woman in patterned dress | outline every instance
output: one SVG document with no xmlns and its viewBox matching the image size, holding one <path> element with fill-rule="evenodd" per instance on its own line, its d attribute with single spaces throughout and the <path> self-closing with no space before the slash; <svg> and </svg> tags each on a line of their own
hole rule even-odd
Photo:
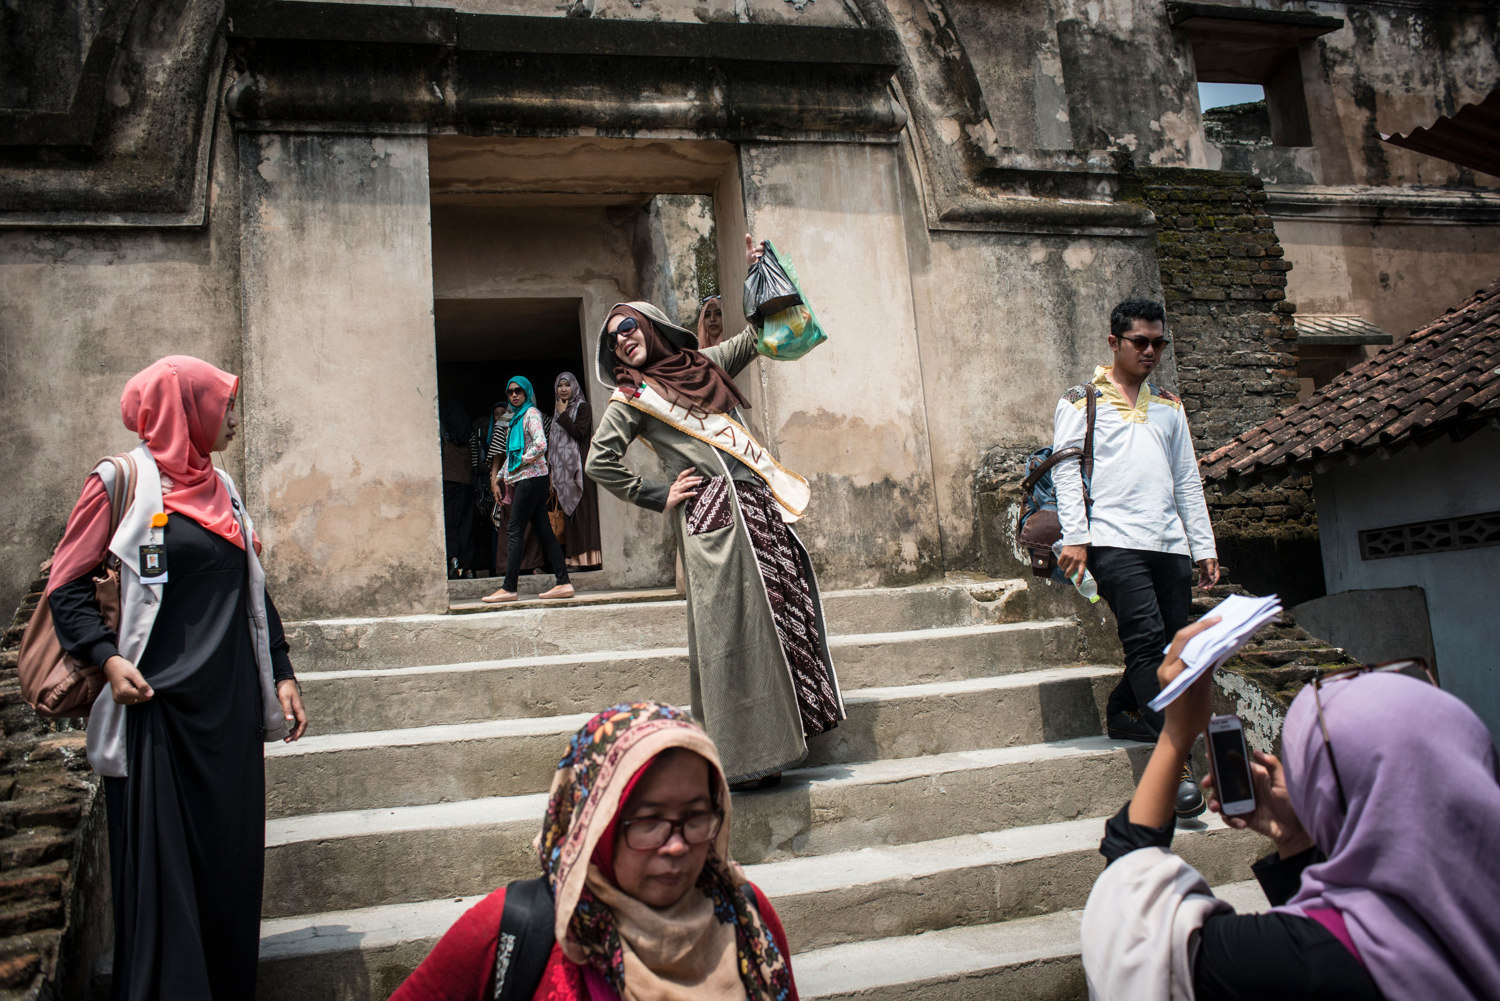
<svg viewBox="0 0 1500 1001">
<path fill-rule="evenodd" d="M 747 405 L 731 379 L 757 356 L 755 328 L 699 352 L 695 334 L 673 323 L 653 304 L 638 302 L 613 306 L 599 333 L 597 377 L 615 391 L 595 433 L 585 468 L 592 479 L 622 500 L 671 515 L 686 580 L 692 705 L 718 746 L 730 781 L 738 787 L 774 784 L 781 771 L 806 757 L 807 738 L 834 728 L 846 716 L 829 652 L 818 588 L 807 553 L 789 526 L 805 501 L 806 481 L 782 467 L 745 430 L 738 409 Z M 669 484 L 647 480 L 624 465 L 625 450 L 638 437 L 651 446 L 673 480 Z M 752 264 L 763 251 L 747 238 L 747 260 Z M 716 446 L 732 439 L 741 446 L 732 452 Z"/>
</svg>

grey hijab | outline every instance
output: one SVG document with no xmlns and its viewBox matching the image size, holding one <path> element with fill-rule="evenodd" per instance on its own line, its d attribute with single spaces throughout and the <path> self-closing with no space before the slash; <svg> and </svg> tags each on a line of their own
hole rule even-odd
<svg viewBox="0 0 1500 1001">
<path fill-rule="evenodd" d="M 570 516 L 574 513 L 581 499 L 583 491 L 582 456 L 577 441 L 560 428 L 548 437 L 547 458 L 553 488 L 564 512 Z M 565 412 L 570 422 L 575 421 L 583 398 L 583 391 L 577 378 L 571 372 L 563 372 L 555 379 L 554 390 L 565 383 L 571 387 L 570 400 Z"/>
</svg>

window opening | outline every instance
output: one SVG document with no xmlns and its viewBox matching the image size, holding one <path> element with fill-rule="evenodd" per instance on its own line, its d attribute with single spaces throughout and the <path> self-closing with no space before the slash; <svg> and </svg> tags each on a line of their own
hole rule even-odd
<svg viewBox="0 0 1500 1001">
<path fill-rule="evenodd" d="M 1261 87 L 1261 98 L 1241 97 L 1237 110 L 1226 110 L 1236 105 L 1204 105 L 1205 135 L 1218 145 L 1313 146 L 1301 69 L 1303 48 L 1322 35 L 1343 27 L 1343 19 L 1296 11 L 1280 11 L 1177 0 L 1168 0 L 1167 7 L 1172 26 L 1185 34 L 1193 52 L 1201 94 L 1206 86 L 1232 84 Z"/>
<path fill-rule="evenodd" d="M 1455 551 L 1500 545 L 1500 511 L 1435 520 L 1361 531 L 1359 535 L 1361 558 L 1367 560 Z"/>
<path fill-rule="evenodd" d="M 1217 145 L 1271 145 L 1271 133 L 1263 86 L 1258 84 L 1198 83 L 1198 90 L 1206 138 Z"/>
</svg>

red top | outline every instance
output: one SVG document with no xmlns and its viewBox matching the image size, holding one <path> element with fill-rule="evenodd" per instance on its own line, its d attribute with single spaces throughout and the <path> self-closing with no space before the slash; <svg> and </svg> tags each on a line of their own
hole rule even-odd
<svg viewBox="0 0 1500 1001">
<path fill-rule="evenodd" d="M 501 886 L 465 912 L 443 936 L 423 962 L 392 995 L 390 1001 L 477 1001 L 484 998 L 493 970 L 506 889 Z M 554 944 L 533 1001 L 606 1001 L 590 995 L 583 968 L 564 958 L 559 945 Z M 783 928 L 767 897 L 752 884 L 756 905 L 791 972 L 790 952 Z M 794 982 L 793 991 L 788 1001 L 799 1001 Z"/>
</svg>

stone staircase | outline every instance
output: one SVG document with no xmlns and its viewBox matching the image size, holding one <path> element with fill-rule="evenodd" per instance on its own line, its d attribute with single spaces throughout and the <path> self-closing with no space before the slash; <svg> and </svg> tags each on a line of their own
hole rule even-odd
<svg viewBox="0 0 1500 1001">
<path fill-rule="evenodd" d="M 1148 749 L 1101 737 L 1101 705 L 1118 672 L 1115 656 L 1019 581 L 949 580 L 943 584 L 829 593 L 825 607 L 850 719 L 813 743 L 808 761 L 774 790 L 734 796 L 733 853 L 775 903 L 788 931 L 800 993 L 807 998 L 1081 998 L 1086 994 L 1077 953 L 1078 913 L 1103 862 L 1096 851 L 1104 820 L 1128 798 Z M 539 828 L 550 778 L 570 734 L 598 709 L 626 699 L 687 700 L 684 604 L 658 592 L 630 595 L 586 594 L 567 604 L 522 603 L 485 613 L 291 623 L 288 630 L 316 735 L 268 750 L 266 871 L 259 996 L 280 1001 L 386 998 L 471 902 L 495 887 L 538 871 L 530 843 Z M 1247 878 L 1261 841 L 1211 819 L 1179 832 L 1177 850 L 1240 904 L 1265 903 Z M 454 582 L 463 597 L 475 582 Z"/>
</svg>

